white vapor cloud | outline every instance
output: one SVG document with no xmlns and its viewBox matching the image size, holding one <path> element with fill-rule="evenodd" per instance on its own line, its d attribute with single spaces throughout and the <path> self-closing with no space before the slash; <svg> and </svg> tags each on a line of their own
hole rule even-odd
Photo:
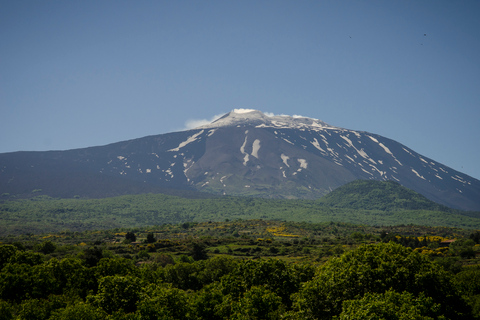
<svg viewBox="0 0 480 320">
<path fill-rule="evenodd" d="M 188 130 L 193 129 L 200 126 L 204 125 L 209 124 L 214 121 L 218 119 L 224 115 L 225 114 L 216 114 L 218 115 L 214 115 L 212 118 L 208 119 L 189 119 L 186 121 L 185 122 L 185 126 L 183 130 Z"/>
<path fill-rule="evenodd" d="M 257 111 L 256 109 L 252 109 L 240 108 L 236 108 L 238 109 L 233 109 L 233 112 L 238 113 L 247 113 L 255 111 Z"/>
<path fill-rule="evenodd" d="M 287 117 L 290 115 L 282 114 L 277 114 L 270 112 L 263 112 L 266 116 L 271 117 L 279 117 L 277 116 L 283 117 Z"/>
</svg>

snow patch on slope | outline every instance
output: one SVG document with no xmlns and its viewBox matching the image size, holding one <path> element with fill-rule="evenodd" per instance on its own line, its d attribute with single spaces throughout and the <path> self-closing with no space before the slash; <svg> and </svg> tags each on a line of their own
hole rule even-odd
<svg viewBox="0 0 480 320">
<path fill-rule="evenodd" d="M 185 146 L 195 141 L 196 141 L 197 137 L 203 133 L 204 131 L 205 130 L 201 130 L 201 131 L 191 136 L 185 141 L 180 143 L 178 147 L 169 150 L 167 150 L 171 152 L 174 151 L 178 151 Z"/>
<path fill-rule="evenodd" d="M 249 157 L 248 153 L 245 152 L 245 148 L 247 140 L 247 136 L 246 135 L 243 143 L 241 147 L 240 146 L 240 151 L 244 156 L 244 158 L 243 165 L 246 166 L 249 159 Z M 248 130 L 245 131 L 245 135 L 249 132 L 248 131 Z"/>
<path fill-rule="evenodd" d="M 324 152 L 326 151 L 321 148 L 319 143 L 317 139 L 315 137 L 313 142 L 310 143 L 314 146 L 314 147 L 323 152 Z"/>
<path fill-rule="evenodd" d="M 368 156 L 368 154 L 362 149 L 357 149 L 353 144 L 351 140 L 346 137 L 342 135 L 339 136 L 344 139 L 347 143 L 348 146 L 356 150 L 357 153 L 362 157 L 367 160 L 368 160 L 373 163 L 376 164 L 376 162 Z"/>
<path fill-rule="evenodd" d="M 304 159 L 298 159 L 296 160 L 300 163 L 300 167 L 304 169 L 307 169 L 308 164 L 306 160 Z"/>
<path fill-rule="evenodd" d="M 415 173 L 416 176 L 424 180 L 427 180 L 422 176 L 417 172 L 417 171 L 412 168 L 413 169 L 411 169 L 413 173 Z"/>
<path fill-rule="evenodd" d="M 282 152 L 281 157 L 281 158 L 284 164 L 288 167 L 290 167 L 288 163 L 289 158 L 286 154 L 285 156 Z"/>
<path fill-rule="evenodd" d="M 258 159 L 259 158 L 258 156 L 258 152 L 260 148 L 261 144 L 260 146 L 260 141 L 261 140 L 257 139 L 253 142 L 252 148 L 252 152 L 251 155 Z"/>
<path fill-rule="evenodd" d="M 245 133 L 246 136 L 242 145 L 240 148 L 240 152 L 244 155 L 243 161 L 243 165 L 246 166 L 250 158 L 250 156 L 252 156 L 258 159 L 259 158 L 258 153 L 259 150 L 261 146 L 260 140 L 259 139 L 255 139 L 252 145 L 252 150 L 251 154 L 248 154 L 245 150 L 245 149 L 247 142 L 248 137 L 247 136 L 248 130 L 246 130 Z"/>
<path fill-rule="evenodd" d="M 371 140 L 377 143 L 378 143 L 379 146 L 384 149 L 385 152 L 393 157 L 396 162 L 400 165 L 403 166 L 401 162 L 397 159 L 389 149 L 389 148 L 384 145 L 375 138 L 371 136 L 367 135 Z"/>
</svg>

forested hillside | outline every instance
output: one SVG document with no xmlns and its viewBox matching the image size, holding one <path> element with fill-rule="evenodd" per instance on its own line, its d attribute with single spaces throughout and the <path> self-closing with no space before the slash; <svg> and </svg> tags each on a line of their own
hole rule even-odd
<svg viewBox="0 0 480 320">
<path fill-rule="evenodd" d="M 332 207 L 367 210 L 382 210 L 386 211 L 401 210 L 419 210 L 442 211 L 454 211 L 445 206 L 436 203 L 428 199 L 422 195 L 414 191 L 404 187 L 397 182 L 391 181 L 356 180 L 336 189 L 319 200 L 319 202 Z"/>
<path fill-rule="evenodd" d="M 357 192 L 333 192 L 331 197 L 318 200 L 304 200 L 268 199 L 245 197 L 223 197 L 196 199 L 158 194 L 131 195 L 100 199 L 57 199 L 41 196 L 29 199 L 11 200 L 6 197 L 0 203 L 0 235 L 70 231 L 77 231 L 130 227 L 141 227 L 171 223 L 218 221 L 241 219 L 269 219 L 286 221 L 319 223 L 324 222 L 340 222 L 362 224 L 373 226 L 387 226 L 403 224 L 411 224 L 429 226 L 446 226 L 475 229 L 480 229 L 480 213 L 463 211 L 450 209 L 432 202 L 417 193 L 390 182 L 370 182 L 368 189 L 361 181 L 361 186 L 354 188 Z"/>
</svg>

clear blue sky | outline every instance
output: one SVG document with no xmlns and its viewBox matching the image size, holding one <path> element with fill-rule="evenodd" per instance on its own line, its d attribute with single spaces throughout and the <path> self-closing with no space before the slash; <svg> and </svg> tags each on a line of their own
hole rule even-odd
<svg viewBox="0 0 480 320">
<path fill-rule="evenodd" d="M 100 145 L 151 135 L 183 130 L 187 121 L 210 118 L 237 108 L 251 108 L 276 114 L 301 115 L 320 119 L 335 126 L 372 132 L 398 141 L 426 156 L 480 180 L 480 1 L 403 0 L 399 1 L 149 1 L 0 1 L 0 152 L 27 150 L 61 150 Z"/>
</svg>

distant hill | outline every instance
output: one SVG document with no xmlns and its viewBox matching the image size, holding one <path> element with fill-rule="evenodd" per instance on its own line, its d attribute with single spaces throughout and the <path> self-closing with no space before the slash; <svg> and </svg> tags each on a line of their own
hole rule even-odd
<svg viewBox="0 0 480 320">
<path fill-rule="evenodd" d="M 320 203 L 330 207 L 356 209 L 389 211 L 400 210 L 421 210 L 444 211 L 450 211 L 451 209 L 445 206 L 436 203 L 428 199 L 422 195 L 393 181 L 356 180 L 338 188 L 320 199 Z"/>
</svg>

